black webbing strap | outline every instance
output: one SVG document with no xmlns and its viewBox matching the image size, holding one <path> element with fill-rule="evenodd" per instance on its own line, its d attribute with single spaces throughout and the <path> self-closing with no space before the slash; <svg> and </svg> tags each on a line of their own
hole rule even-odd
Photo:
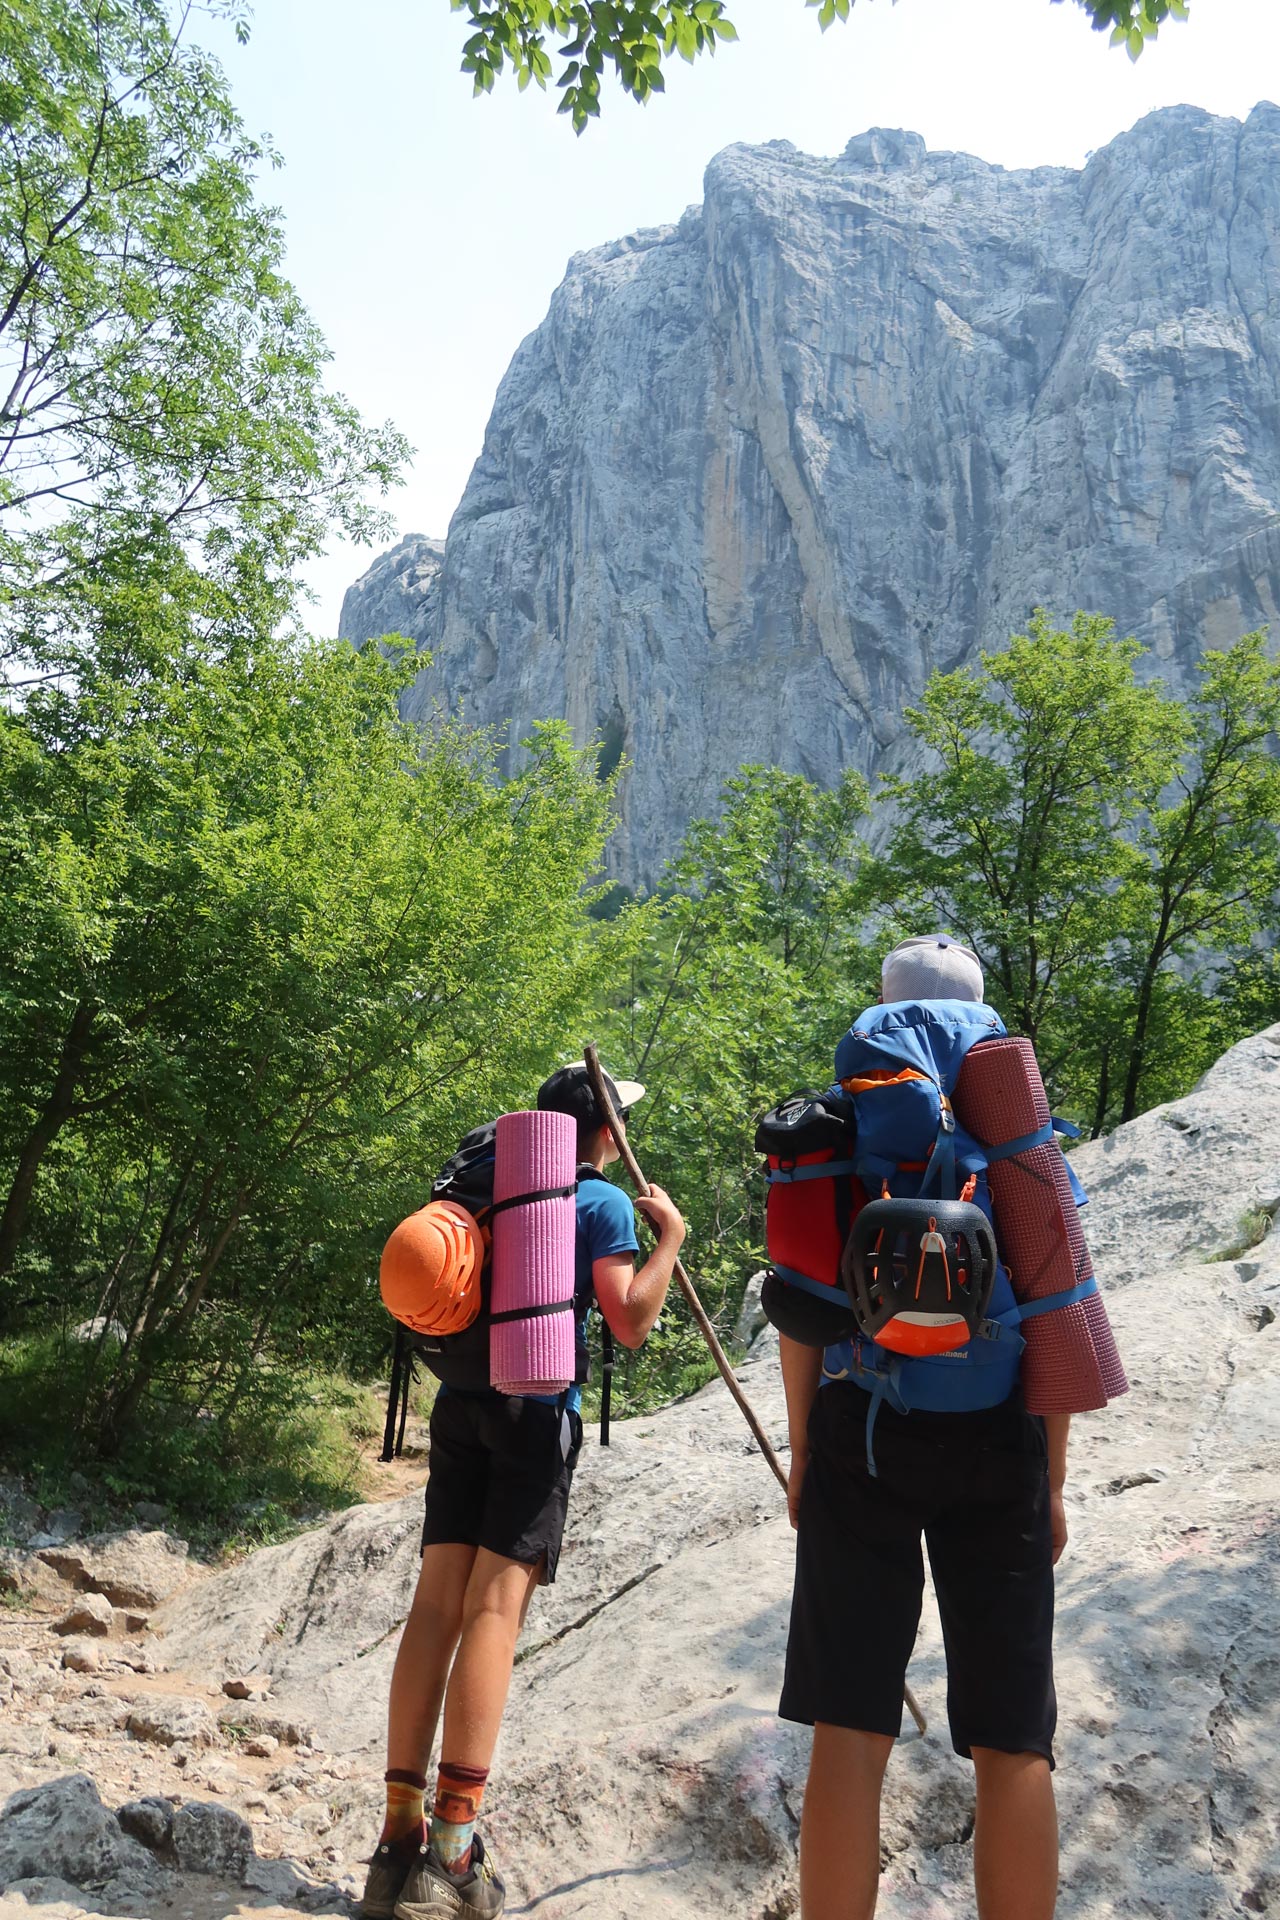
<svg viewBox="0 0 1280 1920">
<path fill-rule="evenodd" d="M 489 1317 L 491 1326 L 517 1320 L 538 1318 L 570 1310 L 575 1306 L 575 1298 L 502 1311 L 498 1313 L 491 1313 Z"/>
<path fill-rule="evenodd" d="M 396 1322 L 388 1402 L 382 1450 L 378 1460 L 383 1463 L 389 1463 L 399 1451 L 396 1441 L 396 1417 L 402 1393 L 407 1404 L 407 1375 L 404 1328 Z M 400 1434 L 401 1443 L 403 1439 L 403 1419 Z"/>
<path fill-rule="evenodd" d="M 398 1431 L 395 1450 L 396 1458 L 402 1455 L 409 1402 L 410 1387 L 415 1375 L 414 1356 L 410 1353 L 406 1353 L 403 1377 L 402 1395 Z"/>
<path fill-rule="evenodd" d="M 501 1212 L 517 1206 L 573 1196 L 577 1190 L 577 1181 L 573 1185 L 547 1189 L 536 1190 L 512 1196 L 492 1204 L 488 1211 L 487 1217 L 491 1218 Z"/>
<path fill-rule="evenodd" d="M 602 1385 L 600 1411 L 600 1445 L 606 1448 L 609 1444 L 611 1400 L 614 1365 L 614 1343 L 611 1330 L 602 1315 Z"/>
</svg>

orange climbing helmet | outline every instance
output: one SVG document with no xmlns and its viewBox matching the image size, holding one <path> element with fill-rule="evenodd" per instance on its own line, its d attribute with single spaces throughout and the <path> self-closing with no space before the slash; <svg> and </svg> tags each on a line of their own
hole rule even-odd
<svg viewBox="0 0 1280 1920">
<path fill-rule="evenodd" d="M 448 1200 L 433 1200 L 403 1221 L 394 1229 L 383 1250 L 380 1267 L 380 1288 L 384 1304 L 395 1319 L 416 1333 L 439 1336 L 461 1332 L 472 1324 L 480 1311 L 482 1273 L 487 1253 L 487 1234 L 464 1208 Z"/>
</svg>

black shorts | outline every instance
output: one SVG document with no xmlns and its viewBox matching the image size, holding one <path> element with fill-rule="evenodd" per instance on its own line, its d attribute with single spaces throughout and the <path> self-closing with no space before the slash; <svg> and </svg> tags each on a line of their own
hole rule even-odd
<svg viewBox="0 0 1280 1920">
<path fill-rule="evenodd" d="M 904 1681 L 919 1622 L 923 1585 L 921 1534 L 927 1544 L 945 1642 L 950 1730 L 955 1751 L 968 1757 L 973 1746 L 1051 1756 L 1057 1713 L 1052 1664 L 1054 1590 L 1046 1441 L 1042 1422 L 1026 1412 L 1018 1398 L 984 1412 L 946 1415 L 917 1410 L 903 1416 L 882 1405 L 874 1429 L 875 1478 L 868 1474 L 865 1433 L 869 1395 L 843 1383 L 819 1389 L 809 1421 L 810 1459 L 801 1493 L 795 1583 L 780 1715 L 807 1724 L 818 1722 L 895 1736 L 901 1731 Z"/>
<path fill-rule="evenodd" d="M 579 1414 L 547 1402 L 489 1392 L 450 1390 L 438 1393 L 429 1424 L 430 1449 L 422 1546 L 463 1543 L 532 1566 L 544 1561 L 542 1583 L 553 1582 L 564 1530 L 571 1479 L 583 1438 Z"/>
</svg>

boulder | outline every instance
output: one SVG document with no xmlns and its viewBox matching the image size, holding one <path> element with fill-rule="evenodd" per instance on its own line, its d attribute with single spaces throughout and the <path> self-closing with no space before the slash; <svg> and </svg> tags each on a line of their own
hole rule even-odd
<svg viewBox="0 0 1280 1920">
<path fill-rule="evenodd" d="M 142 1843 L 153 1852 L 165 1848 L 170 1842 L 174 1818 L 174 1809 L 172 1803 L 154 1794 L 127 1803 L 118 1809 L 117 1819 L 122 1830 Z"/>
<path fill-rule="evenodd" d="M 766 1274 L 763 1270 L 752 1275 L 747 1282 L 734 1331 L 734 1338 L 738 1348 L 746 1350 L 768 1323 L 762 1304 L 762 1290 Z"/>
<path fill-rule="evenodd" d="M 278 1743 L 295 1747 L 313 1745 L 317 1738 L 314 1726 L 309 1723 L 291 1718 L 286 1715 L 250 1706 L 230 1705 L 221 1709 L 217 1717 L 220 1726 L 238 1733 L 272 1739 Z"/>
<path fill-rule="evenodd" d="M 0 1809 L 0 1888 L 33 1876 L 55 1875 L 79 1887 L 101 1887 L 125 1874 L 147 1884 L 151 1871 L 151 1857 L 138 1841 L 122 1831 L 114 1815 L 102 1803 L 95 1784 L 87 1774 L 71 1774 L 11 1795 Z"/>
<path fill-rule="evenodd" d="M 127 1731 L 135 1739 L 169 1747 L 182 1746 L 188 1748 L 216 1745 L 220 1737 L 218 1726 L 208 1709 L 202 1702 L 178 1695 L 152 1695 L 133 1704 L 126 1720 Z"/>
<path fill-rule="evenodd" d="M 165 1661 L 151 1646 L 125 1644 L 113 1649 L 113 1656 L 117 1664 L 139 1674 L 153 1674 L 165 1671 Z"/>
<path fill-rule="evenodd" d="M 101 1637 L 110 1635 L 114 1622 L 113 1610 L 109 1600 L 99 1593 L 89 1592 L 78 1598 L 64 1615 L 54 1624 L 53 1631 L 61 1635 L 86 1634 Z"/>
<path fill-rule="evenodd" d="M 81 1344 L 101 1342 L 123 1346 L 127 1338 L 127 1330 L 120 1321 L 104 1316 L 98 1316 L 79 1324 L 71 1330 L 70 1338 Z"/>
<path fill-rule="evenodd" d="M 245 1677 L 236 1677 L 225 1679 L 222 1684 L 222 1692 L 231 1700 L 240 1701 L 258 1698 L 270 1692 L 271 1682 L 269 1676 L 252 1675 Z"/>
<path fill-rule="evenodd" d="M 91 1640 L 70 1641 L 63 1652 L 61 1663 L 64 1668 L 71 1671 L 84 1673 L 97 1671 L 101 1665 L 102 1657 L 99 1647 Z"/>
<path fill-rule="evenodd" d="M 121 1535 L 99 1535 L 79 1543 L 44 1547 L 38 1557 L 81 1589 L 105 1596 L 108 1601 L 122 1609 L 150 1609 L 184 1585 L 190 1577 L 187 1543 L 162 1531 L 131 1530 Z"/>
<path fill-rule="evenodd" d="M 23 1540 L 40 1525 L 41 1509 L 29 1495 L 20 1479 L 13 1475 L 0 1475 L 0 1521 L 5 1532 L 14 1539 Z"/>
<path fill-rule="evenodd" d="M 62 1908 L 73 1914 L 92 1913 L 100 1910 L 98 1901 L 81 1889 L 54 1875 L 35 1875 L 11 1882 L 0 1897 L 0 1920 L 15 1912 L 18 1903 L 22 1903 L 23 1911 L 39 1909 L 39 1916 L 32 1912 L 32 1920 L 45 1920 L 50 1908 Z"/>
<path fill-rule="evenodd" d="M 59 1700 L 54 1704 L 50 1716 L 54 1725 L 62 1732 L 99 1735 L 109 1733 L 124 1727 L 131 1711 L 128 1701 L 90 1689 L 83 1693 Z"/>
<path fill-rule="evenodd" d="M 77 1537 L 82 1525 L 82 1514 L 76 1509 L 59 1509 L 50 1514 L 38 1531 L 32 1534 L 27 1543 L 29 1550 L 34 1552 L 60 1548 Z"/>
<path fill-rule="evenodd" d="M 171 1837 L 173 1851 L 180 1869 L 242 1881 L 253 1853 L 252 1832 L 247 1822 L 230 1808 L 211 1802 L 194 1802 L 179 1808 L 173 1815 Z"/>
</svg>

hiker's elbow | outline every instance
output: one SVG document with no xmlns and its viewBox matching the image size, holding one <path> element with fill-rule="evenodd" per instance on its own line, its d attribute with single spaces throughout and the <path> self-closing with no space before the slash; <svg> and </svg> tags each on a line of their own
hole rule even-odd
<svg viewBox="0 0 1280 1920">
<path fill-rule="evenodd" d="M 619 1325 L 613 1326 L 613 1333 L 617 1342 L 632 1351 L 638 1350 L 643 1344 L 653 1323 L 646 1315 L 643 1319 L 628 1314 Z"/>
</svg>

